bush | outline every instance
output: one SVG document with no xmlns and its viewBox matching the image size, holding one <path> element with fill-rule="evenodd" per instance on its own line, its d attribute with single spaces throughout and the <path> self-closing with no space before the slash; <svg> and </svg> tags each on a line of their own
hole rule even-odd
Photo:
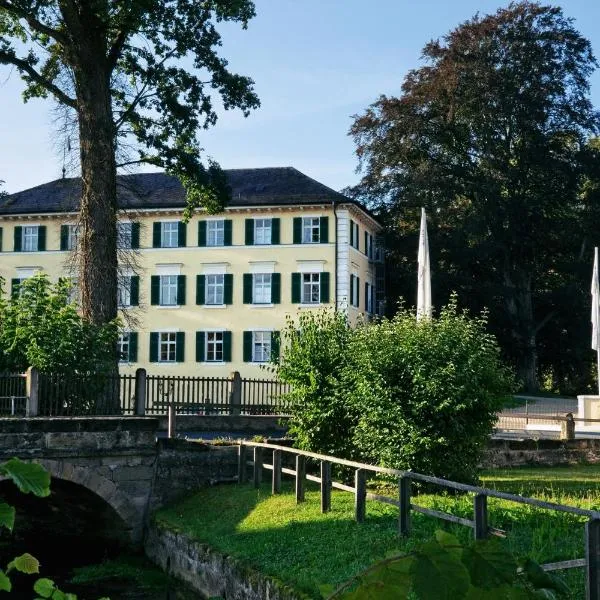
<svg viewBox="0 0 600 600">
<path fill-rule="evenodd" d="M 480 455 L 492 431 L 497 414 L 514 385 L 513 375 L 501 362 L 499 348 L 494 337 L 486 332 L 486 315 L 476 318 L 459 312 L 454 298 L 437 318 L 417 322 L 414 313 L 402 308 L 393 319 L 351 329 L 340 315 L 304 315 L 300 337 L 294 334 L 292 344 L 286 344 L 278 374 L 281 379 L 293 385 L 291 433 L 302 448 L 370 462 L 393 468 L 404 469 L 462 481 L 474 481 Z M 286 338 L 294 331 L 288 327 Z"/>
</svg>

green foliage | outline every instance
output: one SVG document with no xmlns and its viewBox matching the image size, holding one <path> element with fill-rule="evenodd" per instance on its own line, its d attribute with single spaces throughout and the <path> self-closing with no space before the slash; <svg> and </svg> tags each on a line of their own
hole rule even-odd
<svg viewBox="0 0 600 600">
<path fill-rule="evenodd" d="M 17 458 L 12 458 L 0 465 L 0 474 L 5 477 L 9 478 L 18 488 L 23 493 L 31 493 L 39 497 L 47 497 L 50 493 L 50 474 L 40 465 L 36 463 L 26 463 Z"/>
<path fill-rule="evenodd" d="M 382 96 L 355 119 L 352 129 L 363 178 L 353 193 L 371 204 L 387 224 L 388 260 L 395 267 L 388 283 L 392 297 L 414 297 L 420 205 L 428 209 L 431 262 L 434 275 L 434 305 L 443 305 L 452 290 L 458 290 L 462 303 L 476 313 L 488 306 L 491 325 L 506 355 L 518 366 L 518 376 L 532 390 L 542 372 L 551 372 L 554 386 L 563 391 L 589 385 L 593 356 L 589 349 L 589 282 L 592 259 L 591 248 L 599 243 L 598 145 L 587 141 L 600 130 L 600 118 L 589 98 L 589 77 L 597 65 L 590 43 L 578 33 L 562 9 L 533 2 L 514 2 L 490 15 L 478 15 L 423 47 L 423 64 L 407 74 L 398 97 Z"/>
<path fill-rule="evenodd" d="M 374 597 L 380 600 L 471 600 L 495 598 L 506 600 L 516 600 L 539 599 L 554 600 L 569 594 L 569 590 L 561 580 L 543 571 L 537 563 L 527 558 L 518 570 L 517 560 L 495 539 L 479 540 L 463 545 L 451 534 L 438 529 L 434 539 L 420 545 L 413 553 L 392 556 L 373 565 L 344 584 L 331 595 L 327 594 L 328 600 L 366 600 Z"/>
<path fill-rule="evenodd" d="M 65 373 L 110 371 L 114 366 L 114 357 L 119 325 L 117 321 L 102 325 L 96 325 L 82 318 L 75 304 L 69 302 L 70 285 L 65 279 L 53 284 L 46 275 L 40 274 L 23 281 L 19 287 L 19 293 L 8 298 L 0 284 L 0 370 L 23 371 L 31 366 L 46 372 Z"/>
<path fill-rule="evenodd" d="M 502 363 L 496 340 L 488 333 L 485 315 L 474 319 L 458 309 L 455 298 L 435 319 L 417 321 L 413 312 L 401 308 L 393 319 L 351 329 L 342 315 L 333 313 L 305 314 L 301 316 L 298 335 L 295 323 L 289 323 L 285 335 L 286 342 L 277 373 L 282 381 L 292 384 L 292 391 L 286 398 L 290 405 L 291 418 L 289 431 L 300 448 L 448 478 L 463 481 L 474 481 L 480 455 L 492 430 L 497 414 L 514 385 L 511 373 Z"/>
</svg>

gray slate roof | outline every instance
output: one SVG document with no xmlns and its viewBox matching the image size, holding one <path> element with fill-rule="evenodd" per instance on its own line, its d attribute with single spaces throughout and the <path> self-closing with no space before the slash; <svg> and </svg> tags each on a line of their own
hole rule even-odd
<svg viewBox="0 0 600 600">
<path fill-rule="evenodd" d="M 291 167 L 240 169 L 225 170 L 232 193 L 229 207 L 283 205 L 301 205 L 337 202 L 352 202 L 348 198 Z M 177 179 L 163 173 L 144 173 L 119 176 L 117 193 L 119 209 L 130 209 L 180 208 L 185 206 L 185 191 Z M 74 212 L 78 210 L 81 192 L 81 178 L 61 179 L 10 195 L 0 200 L 0 215 L 42 214 L 51 213 Z"/>
</svg>

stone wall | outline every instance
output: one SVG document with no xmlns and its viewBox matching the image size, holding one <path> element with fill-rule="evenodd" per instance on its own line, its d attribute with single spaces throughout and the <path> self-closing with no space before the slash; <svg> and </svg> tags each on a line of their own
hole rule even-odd
<svg viewBox="0 0 600 600">
<path fill-rule="evenodd" d="M 572 441 L 549 440 L 491 440 L 486 450 L 481 464 L 482 468 L 507 468 L 521 466 L 553 466 L 583 464 L 594 464 L 600 462 L 600 439 L 577 439 Z"/>
<path fill-rule="evenodd" d="M 231 556 L 224 555 L 201 543 L 193 541 L 183 534 L 160 528 L 151 524 L 145 539 L 145 552 L 148 557 L 170 574 L 187 583 L 206 597 L 218 597 L 227 600 L 309 600 L 309 596 L 297 591 L 275 579 L 264 575 L 248 567 L 241 561 Z"/>
<path fill-rule="evenodd" d="M 285 424 L 289 417 L 261 415 L 187 415 L 177 414 L 176 419 L 176 431 L 181 432 L 205 432 L 241 433 L 280 437 L 285 434 L 287 428 Z M 159 428 L 167 431 L 167 416 L 159 416 Z"/>
</svg>

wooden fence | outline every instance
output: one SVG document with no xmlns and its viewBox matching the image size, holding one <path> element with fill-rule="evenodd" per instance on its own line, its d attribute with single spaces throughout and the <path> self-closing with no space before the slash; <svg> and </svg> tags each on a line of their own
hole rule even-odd
<svg viewBox="0 0 600 600">
<path fill-rule="evenodd" d="M 252 479 L 255 487 L 260 487 L 264 470 L 272 471 L 271 488 L 273 494 L 280 493 L 282 474 L 294 476 L 296 502 L 304 502 L 306 480 L 320 484 L 321 512 L 329 512 L 331 505 L 331 489 L 335 488 L 354 494 L 355 519 L 358 523 L 365 521 L 367 500 L 382 502 L 399 508 L 398 527 L 400 535 L 409 536 L 411 529 L 411 513 L 415 512 L 468 527 L 473 529 L 475 539 L 483 539 L 491 535 L 506 537 L 506 532 L 491 526 L 488 521 L 487 499 L 491 497 L 544 509 L 579 515 L 588 519 L 585 525 L 585 558 L 541 565 L 547 571 L 584 567 L 586 571 L 586 600 L 600 600 L 600 512 L 554 503 L 446 480 L 416 473 L 380 467 L 277 445 L 240 441 L 238 451 L 238 480 L 240 484 L 247 481 L 248 467 L 252 467 Z M 436 485 L 445 489 L 473 494 L 473 518 L 467 519 L 443 512 L 426 508 L 413 503 L 411 485 L 413 481 Z M 369 474 L 377 473 L 398 478 L 398 496 L 394 498 L 366 491 Z M 332 480 L 331 464 L 340 465 L 354 469 L 354 486 Z M 319 462 L 319 477 L 307 473 L 306 465 L 307 459 Z M 285 452 L 295 457 L 295 469 L 282 467 L 282 456 Z M 271 463 L 265 463 L 265 451 L 271 454 Z M 250 448 L 253 452 L 252 458 L 248 456 Z"/>
</svg>

